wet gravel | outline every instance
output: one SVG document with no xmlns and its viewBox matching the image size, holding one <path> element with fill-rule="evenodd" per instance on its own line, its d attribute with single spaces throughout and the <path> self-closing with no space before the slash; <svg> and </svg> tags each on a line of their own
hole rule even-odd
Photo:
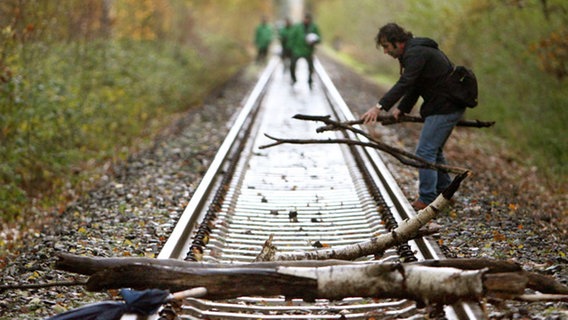
<svg viewBox="0 0 568 320">
<path fill-rule="evenodd" d="M 137 256 L 156 257 L 173 226 L 172 222 L 180 216 L 230 126 L 231 120 L 256 79 L 260 67 L 252 65 L 227 84 L 212 94 L 202 106 L 181 116 L 148 148 L 130 157 L 127 161 L 107 168 L 94 178 L 94 188 L 57 212 L 38 212 L 27 228 L 19 230 L 4 228 L 1 235 L 6 241 L 14 237 L 19 240 L 7 246 L 11 253 L 0 258 L 0 284 L 38 283 L 85 280 L 81 277 L 54 270 L 55 252 L 64 252 L 104 257 Z M 502 143 L 489 141 L 473 129 L 455 131 L 448 144 L 447 157 L 452 163 L 472 169 L 476 174 L 463 184 L 454 207 L 435 220 L 444 227 L 437 238 L 449 257 L 484 257 L 515 260 L 528 270 L 542 272 L 568 285 L 568 260 L 566 194 L 551 194 L 540 184 L 536 171 L 521 165 Z M 7 290 L 0 293 L 0 319 L 41 319 L 84 304 L 117 298 L 115 292 L 101 293 L 88 293 L 80 286 L 25 290 Z M 367 80 L 322 56 L 322 61 L 350 107 L 361 114 L 375 101 L 382 89 Z M 505 302 L 488 307 L 489 317 L 493 319 L 568 319 L 568 303 L 535 303 Z M 419 124 L 372 127 L 375 134 L 387 143 L 411 151 L 417 140 Z M 409 200 L 416 196 L 417 171 L 402 165 L 387 155 L 383 155 Z"/>
</svg>

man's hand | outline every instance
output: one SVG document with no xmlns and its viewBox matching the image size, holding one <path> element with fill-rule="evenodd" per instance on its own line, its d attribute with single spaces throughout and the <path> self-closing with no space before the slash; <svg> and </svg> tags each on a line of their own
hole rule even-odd
<svg viewBox="0 0 568 320">
<path fill-rule="evenodd" d="M 364 121 L 363 124 L 368 124 L 373 123 L 377 121 L 380 113 L 383 109 L 377 104 L 378 105 L 372 107 L 360 117 Z M 392 115 L 394 119 L 398 121 L 400 116 L 404 114 L 400 109 L 397 108 L 392 111 Z"/>
<path fill-rule="evenodd" d="M 364 124 L 368 124 L 376 122 L 379 114 L 380 114 L 381 109 L 375 106 L 373 106 L 366 112 L 361 116 L 361 118 L 364 122 Z"/>
</svg>

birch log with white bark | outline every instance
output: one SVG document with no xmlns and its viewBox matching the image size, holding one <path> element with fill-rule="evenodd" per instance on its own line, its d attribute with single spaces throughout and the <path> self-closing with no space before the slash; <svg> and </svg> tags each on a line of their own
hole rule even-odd
<svg viewBox="0 0 568 320">
<path fill-rule="evenodd" d="M 437 214 L 448 206 L 453 195 L 458 190 L 460 183 L 471 173 L 465 172 L 455 177 L 450 186 L 441 194 L 427 207 L 420 211 L 412 218 L 402 221 L 397 228 L 386 234 L 375 237 L 367 241 L 345 246 L 340 248 L 321 249 L 312 251 L 308 251 L 285 253 L 277 252 L 277 248 L 272 245 L 271 239 L 267 240 L 259 256 L 257 256 L 256 261 L 276 261 L 299 260 L 324 260 L 329 259 L 348 260 L 352 260 L 374 254 L 381 253 L 392 247 L 403 244 L 408 241 L 416 238 L 420 231 L 420 229 L 437 216 Z"/>
<path fill-rule="evenodd" d="M 152 259 L 114 259 L 118 264 L 109 268 L 109 261 L 104 261 L 105 268 L 97 271 L 91 275 L 87 283 L 87 290 L 97 291 L 127 287 L 136 289 L 157 288 L 179 291 L 195 287 L 205 287 L 206 293 L 202 298 L 213 299 L 227 299 L 245 295 L 254 296 L 283 296 L 311 301 L 318 298 L 335 300 L 353 296 L 383 298 L 402 298 L 414 300 L 421 303 L 452 303 L 458 300 L 477 300 L 483 295 L 483 270 L 466 271 L 447 267 L 438 268 L 411 264 L 406 265 L 369 263 L 361 264 L 330 261 L 320 261 L 284 263 L 257 263 L 242 265 L 217 265 L 188 262 L 176 262 L 171 265 L 164 265 L 165 261 Z M 89 260 L 85 257 L 72 257 L 67 254 L 66 258 L 71 259 L 75 262 Z M 124 263 L 129 260 L 136 260 L 131 264 Z M 105 258 L 97 258 L 99 262 Z"/>
<path fill-rule="evenodd" d="M 318 298 L 335 300 L 347 297 L 400 298 L 414 300 L 421 304 L 451 304 L 457 301 L 476 301 L 485 296 L 511 299 L 523 296 L 530 283 L 530 273 L 524 272 L 520 266 L 512 262 L 475 259 L 468 263 L 467 259 L 442 260 L 438 263 L 418 262 L 405 264 L 368 262 L 358 263 L 334 260 L 320 261 L 301 261 L 263 262 L 247 264 L 210 264 L 166 259 L 162 260 L 141 258 L 93 258 L 61 254 L 56 267 L 62 270 L 87 272 L 90 276 L 86 285 L 88 290 L 97 291 L 127 287 L 136 289 L 157 288 L 179 291 L 197 287 L 205 288 L 204 298 L 215 300 L 233 298 L 240 296 L 283 296 L 311 301 Z M 557 289 L 546 293 L 567 295 L 568 289 L 560 283 Z M 464 270 L 453 266 L 467 265 L 480 267 L 475 270 Z"/>
</svg>

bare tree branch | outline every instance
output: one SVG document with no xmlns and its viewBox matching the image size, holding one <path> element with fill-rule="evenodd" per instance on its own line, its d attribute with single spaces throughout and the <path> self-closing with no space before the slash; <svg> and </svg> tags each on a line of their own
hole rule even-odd
<svg viewBox="0 0 568 320">
<path fill-rule="evenodd" d="M 82 286 L 86 285 L 87 281 L 85 280 L 80 280 L 76 281 L 67 281 L 47 283 L 27 284 L 0 285 L 0 292 L 8 290 L 22 290 L 37 289 L 55 287 L 65 287 L 78 286 Z"/>
<path fill-rule="evenodd" d="M 343 139 L 327 139 L 323 140 L 313 139 L 294 139 L 278 138 L 265 134 L 265 136 L 275 141 L 274 143 L 263 145 L 258 148 L 260 149 L 264 149 L 283 144 L 338 144 L 355 145 L 374 148 L 384 151 L 390 154 L 403 164 L 418 168 L 430 169 L 459 174 L 468 171 L 468 169 L 459 167 L 431 163 L 413 154 L 397 148 L 392 147 L 380 142 L 364 142 L 355 140 Z"/>
<path fill-rule="evenodd" d="M 357 140 L 343 139 L 327 139 L 323 140 L 313 139 L 292 139 L 278 138 L 265 134 L 265 136 L 275 141 L 274 143 L 264 145 L 259 147 L 259 149 L 264 149 L 286 143 L 293 144 L 338 144 L 357 145 L 365 147 L 369 147 L 384 151 L 390 154 L 402 163 L 417 168 L 430 169 L 459 174 L 469 170 L 464 168 L 438 164 L 429 162 L 424 159 L 404 150 L 392 147 L 375 139 L 365 131 L 355 128 L 348 123 L 344 123 L 333 120 L 328 116 L 314 116 L 297 114 L 293 118 L 301 120 L 325 122 L 323 123 L 327 124 L 326 130 L 332 130 L 330 128 L 334 128 L 333 130 L 348 130 L 366 138 L 371 142 L 365 142 Z M 321 127 L 316 131 L 321 132 Z"/>
<path fill-rule="evenodd" d="M 407 122 L 416 123 L 423 123 L 424 119 L 420 117 L 411 116 L 407 115 L 402 115 L 397 119 L 392 115 L 381 115 L 377 117 L 377 121 L 383 125 L 390 125 L 394 124 Z M 485 128 L 494 126 L 496 122 L 492 121 L 489 122 L 477 120 L 460 120 L 455 126 L 462 127 L 466 127 Z M 363 124 L 364 121 L 361 119 L 343 122 L 343 123 L 347 125 L 358 125 Z M 321 127 L 318 132 L 329 130 L 335 130 L 332 125 L 328 127 Z"/>
</svg>

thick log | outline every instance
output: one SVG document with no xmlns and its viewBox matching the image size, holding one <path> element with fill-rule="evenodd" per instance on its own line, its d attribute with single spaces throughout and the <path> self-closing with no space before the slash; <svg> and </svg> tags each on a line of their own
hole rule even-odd
<svg viewBox="0 0 568 320">
<path fill-rule="evenodd" d="M 58 253 L 55 268 L 59 270 L 86 275 L 91 275 L 97 272 L 110 268 L 114 268 L 122 266 L 126 266 L 136 264 L 144 265 L 149 263 L 148 259 L 144 258 L 125 257 L 119 258 L 113 258 L 93 257 L 81 256 L 64 253 Z M 186 266 L 184 261 L 172 259 L 159 260 L 164 263 L 163 266 L 178 267 L 182 267 Z M 194 266 L 197 268 L 200 266 Z"/>
<path fill-rule="evenodd" d="M 283 296 L 311 301 L 316 298 L 331 299 L 340 299 L 351 296 L 382 298 L 401 298 L 414 300 L 422 304 L 437 303 L 450 304 L 459 300 L 477 300 L 484 296 L 505 299 L 514 299 L 524 295 L 524 290 L 530 286 L 529 278 L 535 274 L 518 270 L 518 264 L 484 259 L 471 259 L 430 261 L 403 264 L 370 262 L 356 263 L 336 260 L 308 261 L 258 262 L 249 264 L 213 264 L 167 259 L 129 258 L 97 258 L 60 254 L 59 259 L 65 262 L 56 264 L 72 272 L 85 271 L 91 275 L 86 285 L 88 290 L 97 291 L 126 287 L 138 289 L 157 288 L 179 291 L 197 287 L 205 287 L 203 298 L 211 299 L 226 299 L 245 295 L 260 296 Z M 557 296 L 568 289 L 558 282 L 551 292 L 557 300 L 566 299 L 568 295 Z M 467 266 L 465 270 L 448 266 Z M 471 270 L 477 264 L 481 269 Z M 82 264 L 89 265 L 86 269 Z"/>
<path fill-rule="evenodd" d="M 85 275 L 91 275 L 108 269 L 117 268 L 134 265 L 147 266 L 156 266 L 162 268 L 167 268 L 174 269 L 178 268 L 207 269 L 225 268 L 233 265 L 204 263 L 200 262 L 191 262 L 174 259 L 158 259 L 127 257 L 115 257 L 111 258 L 82 256 L 65 253 L 58 253 L 55 268 L 60 270 Z M 275 268 L 279 266 L 308 267 L 317 267 L 347 264 L 351 262 L 336 260 L 314 261 L 307 260 L 303 261 L 291 261 L 269 262 L 254 263 L 237 265 L 241 268 Z"/>
<path fill-rule="evenodd" d="M 165 267 L 153 265 L 138 265 L 123 266 L 102 270 L 90 276 L 86 288 L 91 291 L 99 291 L 126 287 L 140 290 L 150 288 L 167 289 L 171 291 L 181 291 L 188 288 L 199 287 L 206 287 L 206 293 L 203 297 L 211 300 L 235 298 L 241 296 L 276 296 L 283 295 L 289 297 L 301 298 L 307 301 L 313 301 L 317 296 L 317 281 L 312 279 L 293 276 L 277 272 L 277 269 L 272 266 L 262 266 L 242 268 L 236 265 L 226 266 L 217 266 L 213 268 L 191 267 L 182 268 L 174 267 Z"/>
<path fill-rule="evenodd" d="M 485 275 L 484 280 L 484 286 L 489 296 L 504 299 L 510 299 L 522 295 L 527 287 L 528 281 L 528 275 L 522 272 L 511 272 L 509 273 L 498 273 Z"/>
<path fill-rule="evenodd" d="M 528 276 L 529 281 L 528 286 L 533 289 L 542 293 L 559 294 L 568 295 L 568 287 L 561 284 L 557 282 L 551 277 L 535 273 L 529 273 Z"/>
<path fill-rule="evenodd" d="M 483 271 L 465 271 L 452 268 L 435 268 L 416 265 L 386 264 L 349 264 L 314 261 L 309 264 L 317 265 L 309 268 L 303 264 L 278 265 L 273 263 L 255 263 L 247 265 L 213 265 L 190 262 L 182 262 L 186 267 L 175 264 L 167 266 L 162 261 L 149 259 L 144 263 L 137 262 L 126 266 L 123 259 L 116 260 L 101 264 L 107 266 L 117 263 L 116 267 L 110 267 L 92 274 L 87 283 L 87 290 L 97 291 L 127 287 L 136 289 L 157 288 L 179 291 L 194 287 L 203 287 L 207 289 L 203 297 L 211 300 L 233 298 L 244 295 L 261 296 L 283 296 L 311 301 L 317 298 L 336 300 L 352 296 L 383 298 L 401 298 L 414 300 L 421 303 L 437 303 L 450 304 L 460 300 L 477 300 L 481 297 L 483 289 L 482 280 Z"/>
</svg>

